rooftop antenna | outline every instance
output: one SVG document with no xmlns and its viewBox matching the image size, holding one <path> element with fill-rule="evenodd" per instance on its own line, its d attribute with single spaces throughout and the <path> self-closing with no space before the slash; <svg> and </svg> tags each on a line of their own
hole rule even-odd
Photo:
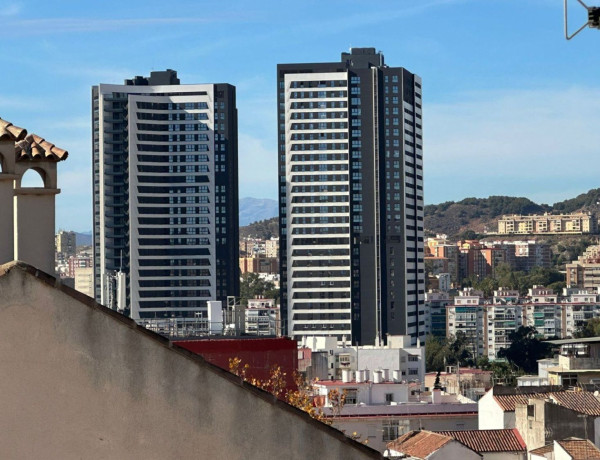
<svg viewBox="0 0 600 460">
<path fill-rule="evenodd" d="M 590 7 L 585 4 L 582 0 L 575 0 L 584 8 L 585 8 L 588 14 L 588 18 L 587 22 L 582 25 L 577 31 L 572 34 L 569 34 L 568 29 L 568 0 L 564 0 L 564 23 L 565 39 L 570 40 L 578 34 L 587 26 L 590 28 L 600 29 L 600 7 Z"/>
</svg>

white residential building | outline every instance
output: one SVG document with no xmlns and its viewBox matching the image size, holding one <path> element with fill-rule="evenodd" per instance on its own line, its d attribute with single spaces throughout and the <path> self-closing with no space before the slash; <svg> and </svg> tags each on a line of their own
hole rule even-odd
<svg viewBox="0 0 600 460">
<path fill-rule="evenodd" d="M 97 301 L 112 308 L 123 308 L 134 320 L 147 322 L 166 317 L 184 321 L 207 313 L 207 301 L 216 300 L 226 303 L 227 295 L 239 295 L 238 263 L 237 115 L 235 87 L 227 84 L 205 84 L 181 85 L 174 70 L 151 72 L 151 77 L 136 77 L 122 85 L 102 84 L 92 87 L 93 143 L 94 247 L 95 295 Z M 124 299 L 124 305 L 116 305 L 114 299 Z M 117 272 L 123 274 L 124 282 L 118 280 Z M 118 287 L 125 293 L 114 294 Z"/>
</svg>

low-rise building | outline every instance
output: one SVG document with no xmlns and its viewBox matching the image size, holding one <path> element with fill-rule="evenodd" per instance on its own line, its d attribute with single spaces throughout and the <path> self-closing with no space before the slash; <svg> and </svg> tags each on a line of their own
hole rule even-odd
<svg viewBox="0 0 600 460">
<path fill-rule="evenodd" d="M 516 405 L 516 426 L 530 450 L 545 446 L 557 438 L 574 436 L 590 440 L 597 445 L 600 443 L 600 431 L 596 428 L 600 421 L 600 400 L 590 391 L 565 391 L 563 392 L 549 393 L 542 398 L 536 397 L 530 398 L 525 402 L 520 401 Z"/>
<path fill-rule="evenodd" d="M 428 394 L 418 392 L 413 396 L 409 386 L 409 402 L 390 401 L 389 403 L 369 404 L 364 403 L 352 404 L 346 403 L 342 408 L 336 407 L 322 407 L 323 415 L 331 422 L 333 426 L 347 433 L 355 433 L 360 442 L 368 441 L 368 445 L 381 452 L 385 451 L 387 443 L 412 430 L 451 431 L 477 429 L 477 404 L 472 401 L 453 395 L 442 394 L 438 389 Z M 389 388 L 380 391 L 384 397 L 394 391 Z M 324 386 L 330 385 L 337 388 L 339 382 L 323 382 Z M 372 383 L 374 388 L 379 384 Z"/>
<path fill-rule="evenodd" d="M 522 437 L 517 429 L 499 429 L 497 430 L 473 430 L 451 431 L 442 431 L 437 433 L 453 438 L 481 455 L 483 460 L 526 460 L 527 454 L 527 447 Z"/>
<path fill-rule="evenodd" d="M 553 385 L 576 386 L 582 384 L 600 384 L 600 337 L 592 337 L 590 338 L 566 339 L 549 341 L 551 344 L 560 346 L 560 352 L 558 358 L 558 365 L 547 368 L 548 378 L 549 383 Z"/>
<path fill-rule="evenodd" d="M 529 451 L 530 460 L 600 460 L 600 450 L 590 440 L 572 437 L 560 440 L 555 440 L 545 446 L 535 449 Z"/>
<path fill-rule="evenodd" d="M 480 369 L 464 368 L 459 369 L 454 366 L 447 366 L 449 372 L 439 372 L 439 383 L 443 391 L 449 394 L 462 394 L 475 401 L 485 394 L 492 386 L 492 372 Z M 425 386 L 428 390 L 434 388 L 438 376 L 438 372 L 430 372 L 425 375 Z"/>
<path fill-rule="evenodd" d="M 279 308 L 275 303 L 274 299 L 256 298 L 254 299 L 249 299 L 247 308 L 245 310 L 245 332 L 250 335 L 267 336 L 281 336 L 281 321 Z"/>
<path fill-rule="evenodd" d="M 543 398 L 547 394 L 553 392 L 562 391 L 562 387 L 553 386 L 523 387 L 514 388 L 512 387 L 494 386 L 478 401 L 478 416 L 479 420 L 478 429 L 509 429 L 516 428 L 516 417 L 515 412 L 517 403 L 526 403 L 530 398 L 539 396 Z"/>
<path fill-rule="evenodd" d="M 437 433 L 425 430 L 411 431 L 401 436 L 397 439 L 387 444 L 387 449 L 384 456 L 391 459 L 437 460 L 481 460 L 482 456 L 469 447 L 450 436 L 442 433 Z"/>
<path fill-rule="evenodd" d="M 311 336 L 303 338 L 302 346 L 309 347 L 313 352 L 324 351 L 328 356 L 329 379 L 342 380 L 342 370 L 357 371 L 382 371 L 387 370 L 392 377 L 399 381 L 416 382 L 422 385 L 424 381 L 425 371 L 425 348 L 419 345 L 411 346 L 410 336 L 387 336 L 387 346 L 353 346 L 343 343 L 339 344 L 336 337 Z"/>
</svg>

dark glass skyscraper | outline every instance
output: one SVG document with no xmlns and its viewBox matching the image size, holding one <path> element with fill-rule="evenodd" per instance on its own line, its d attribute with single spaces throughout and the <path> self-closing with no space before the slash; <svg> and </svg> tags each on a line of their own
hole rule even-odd
<svg viewBox="0 0 600 460">
<path fill-rule="evenodd" d="M 335 336 L 360 344 L 384 343 L 387 335 L 410 335 L 415 343 L 425 335 L 423 220 L 423 172 L 421 79 L 405 69 L 385 65 L 383 55 L 372 48 L 353 48 L 336 63 L 278 64 L 278 132 L 281 280 L 281 307 L 287 333 L 296 338 L 304 336 Z"/>
</svg>

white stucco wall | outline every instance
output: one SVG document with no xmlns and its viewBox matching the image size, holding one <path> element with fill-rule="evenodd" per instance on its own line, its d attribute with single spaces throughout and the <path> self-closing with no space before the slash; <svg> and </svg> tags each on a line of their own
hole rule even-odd
<svg viewBox="0 0 600 460">
<path fill-rule="evenodd" d="M 478 402 L 478 427 L 480 430 L 487 429 L 492 429 L 515 428 L 515 417 L 514 412 L 509 412 L 505 413 L 497 403 L 493 397 L 493 393 L 490 389 Z"/>
<path fill-rule="evenodd" d="M 477 453 L 468 448 L 456 441 L 450 441 L 441 448 L 426 458 L 429 460 L 480 460 L 482 457 Z"/>
</svg>

